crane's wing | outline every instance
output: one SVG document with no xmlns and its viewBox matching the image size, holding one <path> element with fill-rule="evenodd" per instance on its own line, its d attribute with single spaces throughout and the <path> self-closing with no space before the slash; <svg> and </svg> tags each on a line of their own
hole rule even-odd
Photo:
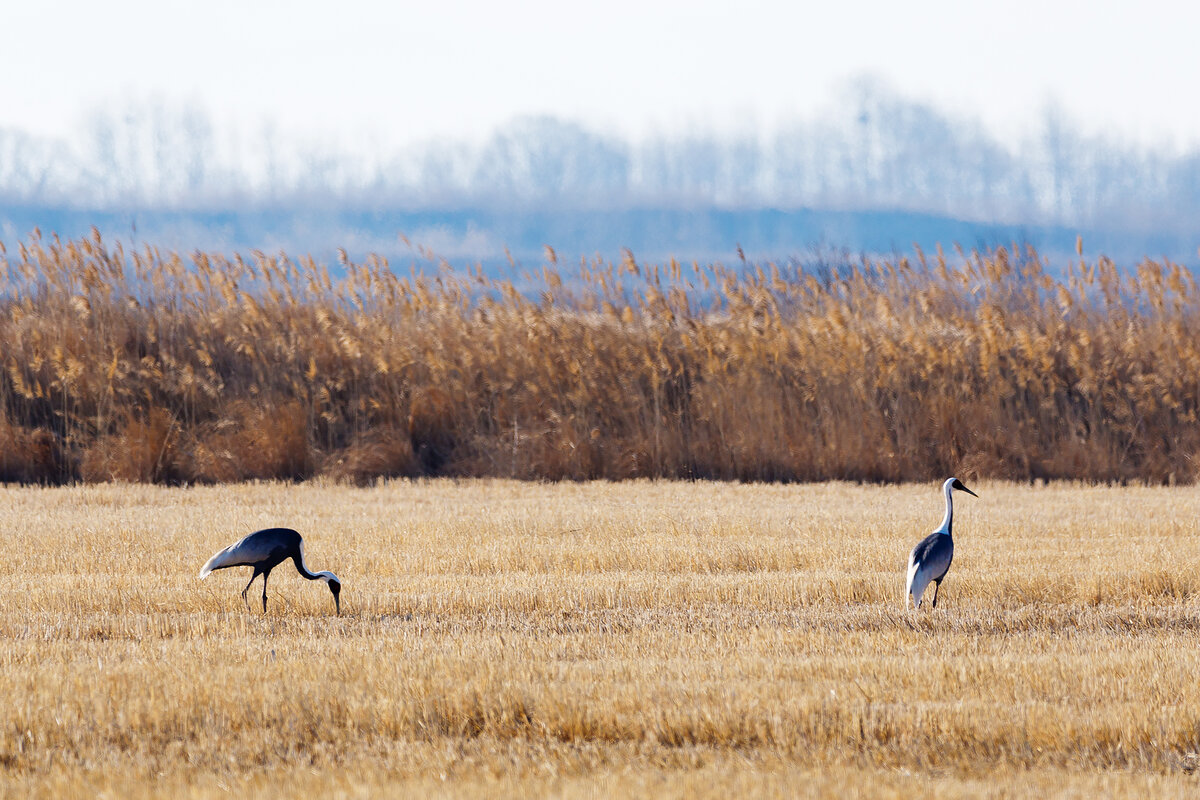
<svg viewBox="0 0 1200 800">
<path fill-rule="evenodd" d="M 199 574 L 199 578 L 204 578 L 214 570 L 223 568 L 241 566 L 253 566 L 260 562 L 268 560 L 275 551 L 289 547 L 291 537 L 299 538 L 297 534 L 289 529 L 268 529 L 253 533 L 213 555 L 204 565 Z"/>
<path fill-rule="evenodd" d="M 939 533 L 932 533 L 915 546 L 910 555 L 906 587 L 906 593 L 911 596 L 918 607 L 923 593 L 930 582 L 941 579 L 949 568 L 953 554 L 953 543 L 949 536 Z"/>
</svg>

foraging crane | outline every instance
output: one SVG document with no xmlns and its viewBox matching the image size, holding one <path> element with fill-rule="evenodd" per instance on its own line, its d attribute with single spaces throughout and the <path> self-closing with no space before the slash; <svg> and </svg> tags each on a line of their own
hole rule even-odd
<svg viewBox="0 0 1200 800">
<path fill-rule="evenodd" d="M 253 566 L 252 577 L 241 594 L 249 611 L 249 605 L 246 595 L 250 586 L 259 574 L 263 574 L 263 608 L 265 614 L 267 605 L 266 582 L 272 569 L 291 557 L 300 575 L 309 580 L 324 580 L 332 592 L 337 613 L 340 614 L 340 597 L 341 583 L 332 572 L 324 571 L 312 574 L 304 563 L 302 536 L 294 530 L 286 528 L 271 528 L 254 532 L 212 556 L 204 565 L 198 575 L 202 580 L 214 570 L 242 566 Z"/>
<path fill-rule="evenodd" d="M 979 497 L 956 478 L 952 477 L 944 481 L 943 488 L 946 504 L 945 515 L 939 527 L 914 547 L 909 557 L 906 590 L 906 609 L 910 596 L 914 601 L 914 607 L 919 608 L 923 593 L 932 580 L 935 584 L 935 592 L 931 607 L 936 608 L 938 589 L 950 566 L 953 556 L 952 524 L 953 516 L 952 493 L 955 489 Z"/>
</svg>

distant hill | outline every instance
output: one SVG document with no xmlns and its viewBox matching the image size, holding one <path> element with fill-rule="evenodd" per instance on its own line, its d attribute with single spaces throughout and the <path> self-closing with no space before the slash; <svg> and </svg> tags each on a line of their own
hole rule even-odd
<svg viewBox="0 0 1200 800">
<path fill-rule="evenodd" d="M 616 257 L 627 247 L 641 259 L 729 260 L 741 249 L 752 260 L 808 258 L 813 252 L 874 255 L 959 244 L 967 249 L 1030 242 L 1053 262 L 1073 257 L 1077 235 L 1083 235 L 1085 252 L 1129 263 L 1146 256 L 1192 262 L 1200 241 L 1200 147 L 1168 148 L 1088 135 L 1086 127 L 1049 104 L 1036 125 L 1015 140 L 1002 140 L 973 120 L 905 98 L 877 80 L 850 81 L 813 115 L 724 135 L 685 123 L 636 138 L 625 138 L 569 119 L 523 115 L 488 131 L 421 142 L 382 140 L 350 148 L 332 142 L 317 146 L 283 130 L 221 127 L 201 108 L 149 98 L 99 106 L 75 137 L 60 139 L 22 130 L 0 128 L 0 237 L 11 244 L 35 228 L 78 237 L 95 225 L 109 237 L 180 249 L 287 251 L 333 261 L 339 247 L 357 258 L 368 252 L 409 260 L 417 253 L 398 234 L 448 260 L 507 264 L 508 255 L 523 261 L 541 259 L 543 245 L 552 245 L 562 258 Z"/>
<path fill-rule="evenodd" d="M 188 252 L 194 250 L 287 252 L 333 262 L 340 247 L 357 259 L 371 252 L 402 261 L 416 257 L 418 245 L 453 263 L 507 263 L 508 254 L 520 262 L 540 261 L 545 244 L 553 247 L 564 261 L 586 257 L 619 258 L 624 247 L 643 260 L 733 260 L 740 245 L 747 258 L 759 261 L 811 258 L 816 253 L 910 254 L 915 243 L 930 252 L 937 245 L 969 249 L 1031 243 L 1053 263 L 1073 256 L 1077 234 L 1083 237 L 1086 251 L 1131 263 L 1147 256 L 1194 262 L 1197 242 L 1178 234 L 1069 229 L 1065 227 L 985 224 L 935 215 L 898 211 L 742 210 L 658 208 L 603 210 L 532 208 L 483 208 L 444 210 L 267 209 L 232 211 L 89 210 L 18 206 L 0 208 L 0 238 L 11 248 L 37 227 L 46 237 L 55 232 L 64 238 L 78 238 L 97 226 L 105 238 Z"/>
</svg>

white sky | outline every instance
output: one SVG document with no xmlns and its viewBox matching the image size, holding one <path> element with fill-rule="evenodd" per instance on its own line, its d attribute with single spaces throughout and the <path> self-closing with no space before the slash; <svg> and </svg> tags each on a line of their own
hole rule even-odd
<svg viewBox="0 0 1200 800">
<path fill-rule="evenodd" d="M 199 101 L 220 124 L 259 126 L 266 117 L 307 138 L 401 142 L 441 135 L 475 139 L 518 114 L 549 113 L 586 122 L 604 131 L 632 134 L 709 126 L 717 130 L 745 130 L 819 112 L 840 82 L 867 72 L 882 78 L 901 94 L 963 117 L 975 117 L 1004 139 L 1031 128 L 1047 101 L 1056 100 L 1091 133 L 1102 131 L 1148 144 L 1200 144 L 1199 64 L 1194 50 L 1200 27 L 1200 5 L 1172 0 L 1057 2 L 1050 0 L 822 0 L 818 2 L 652 2 L 648 0 L 539 0 L 524 3 L 489 0 L 425 0 L 409 3 L 356 0 L 214 0 L 185 3 L 160 0 L 8 0 L 0 12 L 0 126 L 74 136 L 86 112 L 102 104 L 155 94 L 178 102 Z"/>
</svg>

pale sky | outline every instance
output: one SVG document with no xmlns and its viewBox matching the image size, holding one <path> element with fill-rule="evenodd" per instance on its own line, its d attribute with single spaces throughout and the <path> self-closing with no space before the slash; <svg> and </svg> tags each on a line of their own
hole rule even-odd
<svg viewBox="0 0 1200 800">
<path fill-rule="evenodd" d="M 1200 5 L 1171 0 L 1056 2 L 1049 0 L 948 0 L 696 3 L 637 0 L 498 2 L 491 0 L 426 0 L 417 3 L 220 0 L 184 4 L 155 0 L 42 0 L 0 9 L 0 126 L 71 137 L 88 111 L 104 104 L 155 94 L 175 102 L 199 102 L 220 125 L 257 126 L 271 118 L 284 130 L 339 140 L 396 143 L 446 135 L 476 139 L 518 114 L 551 113 L 612 133 L 682 132 L 698 126 L 741 131 L 814 115 L 836 98 L 836 86 L 861 74 L 877 75 L 907 99 L 925 101 L 960 117 L 977 118 L 1003 139 L 1031 128 L 1048 101 L 1057 102 L 1087 129 L 1150 144 L 1200 145 L 1196 42 L 1200 26 Z"/>
</svg>

